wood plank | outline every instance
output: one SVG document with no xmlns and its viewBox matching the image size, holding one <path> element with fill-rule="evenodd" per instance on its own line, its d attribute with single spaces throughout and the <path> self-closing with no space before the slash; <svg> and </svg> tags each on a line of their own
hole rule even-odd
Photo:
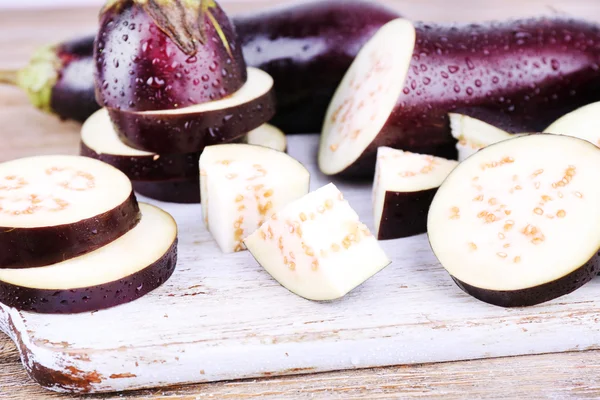
<svg viewBox="0 0 600 400">
<path fill-rule="evenodd" d="M 130 399 L 144 398 L 195 399 L 203 398 L 224 399 L 249 399 L 276 400 L 317 398 L 322 399 L 396 399 L 400 396 L 404 398 L 442 398 L 446 400 L 461 400 L 467 398 L 523 399 L 542 398 L 567 399 L 591 399 L 600 397 L 600 351 L 582 352 L 480 360 L 465 362 L 456 362 L 346 371 L 312 375 L 203 384 L 129 392 L 125 395 Z M 48 400 L 72 397 L 45 391 L 31 381 L 19 364 L 0 364 L 0 400 Z M 92 398 L 110 400 L 123 399 L 121 394 L 94 395 Z"/>
</svg>

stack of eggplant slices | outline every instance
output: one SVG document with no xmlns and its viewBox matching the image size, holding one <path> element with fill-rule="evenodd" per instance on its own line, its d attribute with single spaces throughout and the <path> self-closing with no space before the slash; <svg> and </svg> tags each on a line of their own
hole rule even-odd
<svg viewBox="0 0 600 400">
<path fill-rule="evenodd" d="M 81 157 L 45 156 L 0 163 L 0 301 L 17 309 L 45 313 L 73 313 L 101 309 L 131 301 L 164 284 L 176 266 L 177 224 L 164 210 L 137 202 L 133 191 L 165 202 L 201 203 L 204 224 L 224 254 L 247 250 L 282 285 L 299 296 L 313 300 L 337 300 L 391 263 L 378 242 L 427 233 L 434 253 L 460 289 L 483 302 L 506 307 L 535 305 L 569 293 L 590 281 L 600 270 L 600 147 L 600 30 L 597 25 L 576 20 L 544 18 L 461 26 L 416 23 L 398 17 L 364 34 L 358 51 L 331 99 L 323 125 L 317 163 L 322 173 L 337 179 L 373 179 L 374 233 L 365 225 L 333 182 L 309 193 L 310 174 L 304 166 L 286 153 L 286 135 L 267 123 L 275 114 L 274 92 L 296 77 L 280 72 L 275 81 L 263 69 L 247 68 L 234 26 L 214 0 L 160 2 L 113 0 L 102 10 L 94 54 L 96 99 L 104 107 L 90 116 L 81 129 Z M 316 53 L 276 63 L 283 69 L 321 57 Z M 319 75 L 339 69 L 328 53 L 319 67 Z M 335 7 L 327 8 L 327 19 L 335 21 Z M 369 16 L 360 14 L 351 21 L 356 25 Z M 286 15 L 296 18 L 292 8 Z"/>
</svg>

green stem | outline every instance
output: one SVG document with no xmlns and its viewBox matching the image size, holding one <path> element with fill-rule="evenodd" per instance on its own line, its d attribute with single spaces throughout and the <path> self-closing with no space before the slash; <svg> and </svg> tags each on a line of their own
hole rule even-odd
<svg viewBox="0 0 600 400">
<path fill-rule="evenodd" d="M 17 70 L 0 70 L 0 83 L 18 86 L 18 77 L 19 71 Z"/>
</svg>

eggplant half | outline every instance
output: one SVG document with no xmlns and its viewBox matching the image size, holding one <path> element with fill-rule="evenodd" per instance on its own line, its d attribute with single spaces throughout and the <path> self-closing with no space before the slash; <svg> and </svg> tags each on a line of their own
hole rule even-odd
<svg viewBox="0 0 600 400">
<path fill-rule="evenodd" d="M 273 215 L 257 230 L 244 240 L 245 245 L 257 261 L 268 272 L 283 286 L 297 295 L 312 300 L 332 300 L 340 298 L 388 265 L 390 261 L 374 237 L 345 199 L 342 193 L 333 184 L 329 184 L 287 205 Z"/>
<path fill-rule="evenodd" d="M 596 176 L 600 168 L 600 149 L 585 140 L 567 136 L 544 134 L 536 134 L 506 140 L 484 148 L 461 163 L 451 172 L 434 197 L 428 216 L 428 234 L 433 252 L 460 288 L 477 299 L 503 307 L 531 306 L 568 294 L 591 280 L 600 270 L 599 252 L 600 248 L 600 187 Z"/>
<path fill-rule="evenodd" d="M 355 177 L 373 177 L 377 147 L 386 146 L 412 152 L 451 158 L 456 156 L 455 141 L 450 133 L 449 112 L 472 107 L 509 115 L 529 127 L 528 132 L 539 132 L 559 117 L 583 105 L 600 99 L 600 51 L 600 30 L 598 25 L 577 20 L 541 18 L 479 25 L 444 26 L 397 19 L 386 24 L 363 47 L 341 83 L 329 107 L 322 132 L 319 159 L 320 170 L 328 175 L 342 174 Z"/>
<path fill-rule="evenodd" d="M 123 173 L 109 165 L 86 157 L 68 156 L 38 156 L 11 161 L 0 164 L 0 250 L 0 268 L 28 268 L 55 263 L 91 252 L 119 238 L 137 225 L 140 219 L 140 213 L 130 180 Z"/>
<path fill-rule="evenodd" d="M 0 269 L 0 302 L 21 311 L 58 314 L 72 314 L 100 310 L 130 302 L 139 298 L 162 285 L 171 275 L 176 267 L 177 257 L 177 225 L 169 214 L 156 207 L 141 203 L 140 207 L 143 217 L 137 226 L 121 237 L 101 248 L 85 255 L 51 265 L 29 269 Z"/>
<path fill-rule="evenodd" d="M 141 111 L 177 109 L 221 99 L 239 90 L 246 80 L 246 65 L 233 26 L 219 5 L 213 0 L 175 0 L 162 2 L 142 0 L 110 0 L 100 13 L 100 27 L 95 44 L 94 58 L 95 64 L 96 97 L 100 105 L 125 111 Z"/>
<path fill-rule="evenodd" d="M 373 202 L 375 226 L 377 239 L 382 240 L 396 239 L 421 234 L 427 232 L 427 214 L 432 200 L 438 188 L 447 176 L 456 166 L 459 162 L 428 155 L 422 155 L 384 147 L 379 147 L 378 153 L 375 179 L 373 189 Z"/>
</svg>

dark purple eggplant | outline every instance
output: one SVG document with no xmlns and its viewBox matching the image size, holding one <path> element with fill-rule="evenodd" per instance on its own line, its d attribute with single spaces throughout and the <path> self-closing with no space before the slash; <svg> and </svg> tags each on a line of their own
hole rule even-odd
<svg viewBox="0 0 600 400">
<path fill-rule="evenodd" d="M 233 19 L 247 64 L 264 70 L 274 78 L 278 107 L 276 117 L 270 122 L 288 133 L 313 133 L 321 130 L 327 107 L 337 87 L 362 46 L 382 25 L 400 16 L 395 11 L 371 1 L 334 0 L 330 1 L 315 1 L 246 16 L 238 16 Z"/>
<path fill-rule="evenodd" d="M 511 116 L 534 131 L 541 131 L 559 117 L 583 105 L 600 99 L 600 30 L 598 25 L 578 20 L 542 18 L 480 25 L 442 26 L 397 20 L 385 25 L 363 49 L 348 72 L 331 104 L 322 136 L 319 162 L 321 170 L 327 174 L 342 174 L 367 177 L 373 177 L 377 147 L 384 146 L 445 157 L 456 156 L 455 141 L 450 132 L 448 112 L 471 107 L 479 107 Z"/>
<path fill-rule="evenodd" d="M 187 178 L 158 181 L 132 181 L 134 190 L 139 194 L 155 200 L 172 203 L 187 204 L 197 204 L 201 202 L 199 177 L 194 178 Z"/>
<path fill-rule="evenodd" d="M 93 73 L 93 47 L 95 36 L 84 37 L 39 49 L 34 55 L 27 66 L 17 71 L 0 71 L 0 82 L 19 86 L 26 91 L 32 104 L 44 111 L 56 114 L 63 119 L 70 119 L 82 122 L 94 112 L 100 108 L 95 99 Z"/>
<path fill-rule="evenodd" d="M 100 14 L 100 30 L 97 37 L 94 54 L 95 60 L 96 99 L 104 106 L 125 111 L 142 111 L 176 109 L 223 98 L 236 92 L 246 81 L 246 67 L 241 48 L 237 43 L 235 31 L 227 16 L 214 0 L 156 2 L 143 0 L 115 0 L 108 3 Z"/>
</svg>

